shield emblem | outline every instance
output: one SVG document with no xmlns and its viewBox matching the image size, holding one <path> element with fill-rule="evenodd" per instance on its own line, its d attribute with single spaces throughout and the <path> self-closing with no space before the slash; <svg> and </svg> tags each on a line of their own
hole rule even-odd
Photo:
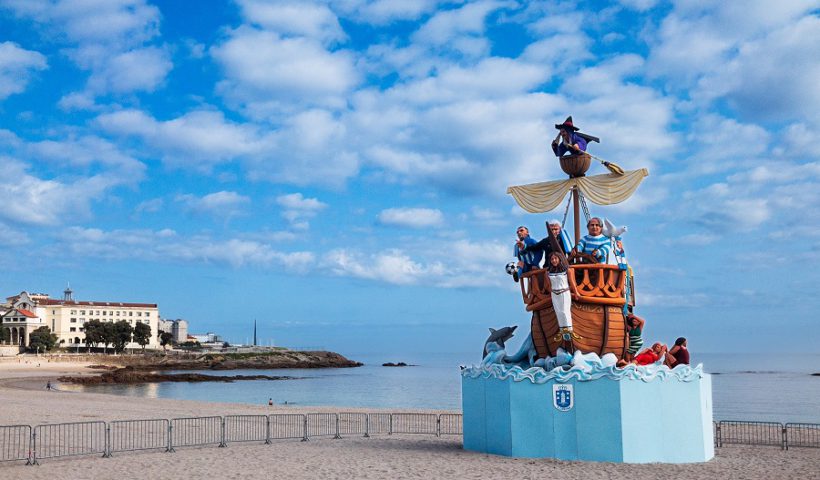
<svg viewBox="0 0 820 480">
<path fill-rule="evenodd" d="M 568 411 L 572 409 L 574 405 L 574 390 L 572 384 L 553 384 L 553 403 L 555 408 L 560 411 Z"/>
</svg>

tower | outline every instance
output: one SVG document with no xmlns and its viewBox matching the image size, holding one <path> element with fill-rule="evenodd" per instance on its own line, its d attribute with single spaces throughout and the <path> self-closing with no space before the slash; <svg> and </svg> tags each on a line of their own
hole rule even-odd
<svg viewBox="0 0 820 480">
<path fill-rule="evenodd" d="M 253 341 L 253 346 L 257 346 L 257 323 L 255 318 L 254 320 Z"/>
<path fill-rule="evenodd" d="M 73 292 L 70 288 L 70 284 L 67 284 L 67 286 L 63 293 L 64 293 L 63 301 L 68 302 L 72 302 L 73 300 Z"/>
</svg>

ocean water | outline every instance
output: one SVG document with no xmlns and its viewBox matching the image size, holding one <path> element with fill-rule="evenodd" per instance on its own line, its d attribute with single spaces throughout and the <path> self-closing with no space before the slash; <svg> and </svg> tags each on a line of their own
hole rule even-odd
<svg viewBox="0 0 820 480">
<path fill-rule="evenodd" d="M 61 389 L 141 397 L 182 399 L 204 401 L 267 404 L 269 397 L 278 404 L 346 407 L 461 410 L 459 365 L 475 363 L 479 352 L 458 354 L 427 354 L 412 358 L 391 358 L 383 355 L 365 354 L 346 354 L 350 358 L 366 363 L 364 367 L 343 369 L 311 369 L 202 371 L 214 375 L 284 375 L 298 378 L 292 380 L 270 381 L 241 381 L 230 383 L 177 383 L 171 382 L 137 385 L 113 385 L 91 386 L 61 385 Z M 715 420 L 741 420 L 820 423 L 820 376 L 810 375 L 820 372 L 820 354 L 781 355 L 774 359 L 766 359 L 753 355 L 731 354 L 693 354 L 693 362 L 703 363 L 706 371 L 713 374 L 713 406 Z M 382 367 L 381 362 L 403 361 L 417 365 L 410 367 Z"/>
</svg>

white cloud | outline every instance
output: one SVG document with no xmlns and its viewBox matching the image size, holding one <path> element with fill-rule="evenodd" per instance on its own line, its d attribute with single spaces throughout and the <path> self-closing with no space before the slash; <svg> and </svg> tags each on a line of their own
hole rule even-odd
<svg viewBox="0 0 820 480">
<path fill-rule="evenodd" d="M 710 102 L 717 99 L 726 99 L 733 108 L 749 118 L 773 120 L 792 120 L 816 112 L 820 105 L 820 87 L 812 79 L 820 75 L 820 57 L 811 54 L 816 51 L 815 39 L 820 33 L 820 20 L 816 13 L 817 3 L 812 1 L 782 1 L 775 10 L 768 1 L 756 0 L 745 2 L 725 2 L 711 3 L 679 2 L 651 36 L 648 69 L 651 74 L 665 78 L 671 87 L 700 102 Z M 779 95 L 778 92 L 801 92 L 796 95 Z"/>
<path fill-rule="evenodd" d="M 385 282 L 400 285 L 410 285 L 417 284 L 422 280 L 444 276 L 447 271 L 443 263 L 434 263 L 425 265 L 414 261 L 400 250 L 390 250 L 382 251 L 377 255 L 366 256 L 359 253 L 341 249 L 337 249 L 328 253 L 326 260 L 331 272 L 337 275 Z"/>
<path fill-rule="evenodd" d="M 304 198 L 301 193 L 294 193 L 279 196 L 275 199 L 277 204 L 283 207 L 282 216 L 290 223 L 291 227 L 299 229 L 305 229 L 309 227 L 308 219 L 312 218 L 327 207 L 327 205 L 315 198 Z"/>
<path fill-rule="evenodd" d="M 149 146 L 162 152 L 163 159 L 170 165 L 180 167 L 191 166 L 203 171 L 209 171 L 215 165 L 232 161 L 241 156 L 260 152 L 262 148 L 256 127 L 252 125 L 239 124 L 226 120 L 222 112 L 206 110 L 192 111 L 180 117 L 165 121 L 160 121 L 142 111 L 136 110 L 123 110 L 98 116 L 95 122 L 102 128 L 111 133 L 136 136 L 140 138 Z"/>
<path fill-rule="evenodd" d="M 199 197 L 189 194 L 177 195 L 176 201 L 183 203 L 189 211 L 195 213 L 208 214 L 217 217 L 228 219 L 237 216 L 245 214 L 247 206 L 252 202 L 249 197 L 230 191 L 219 191 Z"/>
<path fill-rule="evenodd" d="M 292 104 L 344 105 L 344 97 L 359 81 L 359 74 L 354 67 L 352 54 L 343 50 L 328 51 L 319 41 L 304 37 L 283 37 L 276 33 L 243 26 L 231 32 L 226 41 L 211 48 L 211 54 L 223 68 L 227 78 L 218 84 L 218 89 L 232 102 L 241 107 L 252 104 L 250 109 L 276 116 L 283 109 L 289 109 Z"/>
<path fill-rule="evenodd" d="M 486 28 L 486 17 L 492 12 L 501 8 L 514 5 L 510 2 L 500 1 L 479 1 L 468 3 L 458 9 L 439 11 L 418 29 L 412 36 L 413 42 L 426 43 L 442 46 L 468 36 L 474 36 L 483 35 Z"/>
<path fill-rule="evenodd" d="M 216 239 L 202 235 L 184 237 L 171 230 L 113 230 L 109 231 L 93 228 L 72 227 L 57 236 L 61 242 L 51 254 L 59 254 L 67 249 L 80 258 L 97 258 L 112 259 L 139 258 L 144 261 L 166 262 L 170 261 L 226 265 L 236 268 L 251 267 L 270 269 L 282 268 L 291 271 L 304 271 L 307 265 L 315 264 L 315 255 L 310 252 L 284 252 L 273 249 L 270 245 L 259 241 L 240 238 Z"/>
<path fill-rule="evenodd" d="M 135 91 L 144 91 L 151 92 L 163 81 L 173 65 L 166 50 L 154 47 L 130 50 L 107 58 L 105 62 L 94 70 L 88 82 L 88 87 L 91 91 L 121 93 Z"/>
<path fill-rule="evenodd" d="M 386 25 L 394 21 L 400 21 L 415 20 L 426 14 L 433 12 L 439 4 L 445 4 L 460 3 L 461 0 L 452 1 L 430 0 L 345 0 L 333 2 L 332 7 L 337 10 L 358 21 L 379 25 Z"/>
<path fill-rule="evenodd" d="M 428 228 L 441 226 L 444 222 L 444 217 L 441 211 L 437 209 L 421 208 L 390 208 L 381 211 L 378 216 L 378 220 L 382 225 L 410 228 Z"/>
<path fill-rule="evenodd" d="M 17 16 L 31 19 L 46 27 L 48 37 L 72 45 L 65 52 L 79 67 L 91 72 L 86 94 L 125 93 L 133 91 L 153 91 L 164 79 L 171 67 L 168 52 L 163 48 L 149 47 L 145 45 L 159 34 L 160 10 L 156 7 L 148 4 L 143 0 L 87 0 L 80 2 L 65 0 L 13 0 L 4 2 L 3 7 L 13 11 Z"/>
<path fill-rule="evenodd" d="M 119 178 L 113 175 L 99 174 L 84 178 L 58 179 L 44 179 L 29 173 L 31 167 L 15 159 L 0 156 L 0 168 L 6 177 L 14 180 L 0 183 L 0 203 L 3 207 L 0 211 L 0 216 L 21 224 L 38 225 L 57 225 L 71 220 L 86 219 L 91 216 L 90 204 L 94 201 L 101 200 L 111 189 L 130 181 L 126 178 Z"/>
<path fill-rule="evenodd" d="M 257 0 L 239 0 L 243 16 L 246 20 L 267 30 L 274 31 L 284 35 L 294 35 L 310 37 L 326 42 L 339 41 L 347 38 L 341 27 L 336 16 L 327 5 L 305 2 L 287 1 L 269 2 Z"/>
<path fill-rule="evenodd" d="M 39 52 L 23 49 L 17 44 L 9 41 L 0 43 L 0 101 L 11 95 L 23 92 L 36 71 L 41 71 L 48 68 L 46 57 Z"/>
</svg>

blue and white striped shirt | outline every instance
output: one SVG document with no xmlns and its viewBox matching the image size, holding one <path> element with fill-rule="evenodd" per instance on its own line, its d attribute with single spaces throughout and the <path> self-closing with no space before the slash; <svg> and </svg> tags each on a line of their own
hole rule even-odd
<svg viewBox="0 0 820 480">
<path fill-rule="evenodd" d="M 609 254 L 610 246 L 610 238 L 603 235 L 596 236 L 586 235 L 578 242 L 577 248 L 583 253 L 592 254 L 593 250 L 598 250 L 596 257 L 597 260 L 602 263 L 606 263 Z"/>
</svg>

